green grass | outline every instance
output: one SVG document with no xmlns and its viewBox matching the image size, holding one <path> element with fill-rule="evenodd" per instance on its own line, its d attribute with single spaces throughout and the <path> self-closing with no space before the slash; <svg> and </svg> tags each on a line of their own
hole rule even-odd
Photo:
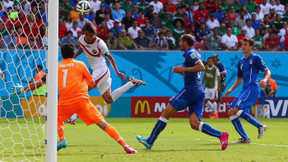
<svg viewBox="0 0 288 162">
<path fill-rule="evenodd" d="M 257 139 L 257 129 L 243 120 L 243 125 L 251 139 L 253 144 L 233 144 L 232 142 L 238 140 L 239 136 L 235 130 L 229 119 L 204 119 L 203 121 L 222 131 L 228 131 L 230 135 L 229 141 L 231 141 L 228 146 L 227 150 L 221 151 L 219 140 L 199 132 L 195 131 L 190 128 L 188 119 L 170 119 L 166 128 L 161 134 L 151 150 L 146 150 L 136 139 L 136 135 L 140 134 L 145 137 L 149 135 L 157 119 L 108 119 L 106 120 L 117 129 L 129 145 L 138 150 L 138 154 L 134 155 L 127 155 L 119 144 L 118 144 L 104 132 L 94 125 L 87 127 L 82 121 L 78 120 L 76 125 L 66 125 L 65 130 L 66 138 L 68 143 L 68 147 L 58 152 L 58 162 L 99 161 L 99 160 L 106 161 L 179 161 L 249 161 L 288 161 L 288 131 L 287 127 L 288 119 L 259 119 L 262 123 L 266 124 L 269 128 L 262 139 Z M 8 157 L 14 152 L 19 152 L 24 147 L 19 145 L 13 149 L 9 149 L 1 152 L 3 146 L 1 143 L 0 148 L 0 162 L 3 156 Z M 34 154 L 26 151 L 26 157 L 31 160 L 35 160 Z M 10 133 L 1 131 L 0 141 L 3 143 L 2 136 L 9 136 Z M 18 124 L 11 124 L 10 126 L 13 130 L 17 131 Z M 1 130 L 6 126 L 5 121 L 0 121 Z M 29 142 L 25 144 L 26 150 L 31 150 L 31 146 Z M 41 159 L 40 152 L 35 151 L 37 158 Z M 15 160 L 20 160 L 23 156 L 14 157 Z M 14 139 L 21 138 L 21 136 L 14 137 Z M 12 161 L 11 158 L 6 161 Z"/>
</svg>

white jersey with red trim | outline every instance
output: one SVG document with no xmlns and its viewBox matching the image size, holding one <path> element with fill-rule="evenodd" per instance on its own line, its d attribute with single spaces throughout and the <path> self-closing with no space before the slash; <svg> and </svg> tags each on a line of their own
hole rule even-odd
<svg viewBox="0 0 288 162">
<path fill-rule="evenodd" d="M 97 37 L 96 38 L 94 42 L 90 44 L 86 43 L 84 39 L 85 36 L 83 34 L 79 39 L 80 46 L 81 46 L 84 51 L 85 56 L 88 61 L 90 64 L 92 69 L 94 70 L 102 67 L 103 66 L 107 66 L 106 63 L 105 59 L 103 55 L 105 54 L 109 54 L 108 51 L 108 49 L 106 43 L 101 39 Z"/>
</svg>

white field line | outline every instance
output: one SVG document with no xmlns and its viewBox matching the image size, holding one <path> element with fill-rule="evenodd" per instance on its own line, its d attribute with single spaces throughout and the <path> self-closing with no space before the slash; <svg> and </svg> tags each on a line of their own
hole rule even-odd
<svg viewBox="0 0 288 162">
<path fill-rule="evenodd" d="M 168 140 L 175 141 L 173 140 L 184 141 L 192 141 L 190 140 L 199 141 L 208 141 L 215 142 L 219 142 L 219 140 L 205 139 L 190 139 L 184 138 L 186 139 L 156 139 L 159 140 Z M 265 144 L 253 143 L 249 143 L 253 145 L 265 146 L 280 147 L 288 148 L 288 145 L 283 145 L 269 144 Z M 229 143 L 234 143 L 237 141 L 229 141 Z M 131 139 L 126 139 L 129 140 L 133 140 Z M 244 143 L 243 145 L 245 145 Z"/>
</svg>

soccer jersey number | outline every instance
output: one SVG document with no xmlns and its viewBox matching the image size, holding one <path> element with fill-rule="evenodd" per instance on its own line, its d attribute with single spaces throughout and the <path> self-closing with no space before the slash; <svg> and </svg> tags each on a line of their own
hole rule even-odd
<svg viewBox="0 0 288 162">
<path fill-rule="evenodd" d="M 66 88 L 66 83 L 68 70 L 67 69 L 63 69 L 62 72 L 64 73 L 63 78 L 63 88 Z"/>
</svg>

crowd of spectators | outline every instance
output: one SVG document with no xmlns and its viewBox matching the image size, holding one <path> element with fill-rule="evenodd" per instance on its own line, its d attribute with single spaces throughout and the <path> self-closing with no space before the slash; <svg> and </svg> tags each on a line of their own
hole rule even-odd
<svg viewBox="0 0 288 162">
<path fill-rule="evenodd" d="M 288 50 L 288 30 L 287 26 L 288 16 L 288 0 L 178 0 L 91 0 L 90 2 L 92 10 L 90 14 L 86 15 L 79 15 L 75 8 L 78 0 L 59 0 L 59 45 L 69 41 L 79 46 L 78 39 L 83 33 L 82 28 L 87 23 L 93 23 L 97 28 L 97 36 L 105 41 L 109 49 L 130 50 L 175 50 L 179 49 L 179 40 L 182 34 L 188 33 L 193 35 L 195 40 L 195 48 L 203 50 L 224 50 L 235 51 L 241 49 L 241 42 L 244 37 L 249 37 L 255 40 L 255 50 L 275 51 Z M 0 14 L 1 18 L 0 27 L 1 34 L 0 43 L 0 47 L 5 48 L 42 48 L 47 45 L 46 26 L 47 21 L 45 3 L 46 0 L 1 0 L 0 7 Z"/>
</svg>

